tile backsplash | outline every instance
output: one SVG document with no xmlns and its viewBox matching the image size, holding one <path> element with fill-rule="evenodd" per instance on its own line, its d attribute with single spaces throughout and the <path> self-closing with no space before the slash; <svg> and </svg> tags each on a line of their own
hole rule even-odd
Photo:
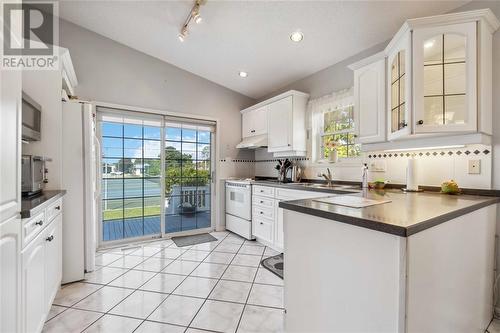
<svg viewBox="0 0 500 333">
<path fill-rule="evenodd" d="M 369 167 L 369 180 L 384 179 L 396 184 L 406 184 L 406 167 L 409 159 L 413 155 L 416 161 L 417 169 L 417 177 L 419 185 L 438 186 L 444 181 L 454 179 L 462 188 L 492 189 L 492 146 L 478 145 L 469 145 L 461 148 L 439 149 L 428 149 L 405 151 L 389 151 L 364 153 L 362 157 L 355 162 L 343 161 L 331 164 L 314 164 L 307 158 L 295 159 L 304 169 L 304 178 L 311 179 L 320 179 L 319 174 L 325 172 L 328 166 L 333 172 L 335 180 L 352 181 L 361 181 L 362 163 L 367 163 Z M 254 176 L 277 177 L 277 172 L 274 168 L 276 164 L 276 159 L 264 150 L 256 150 L 254 164 Z M 480 167 L 479 173 L 469 173 L 469 164 L 470 160 L 479 161 Z"/>
</svg>

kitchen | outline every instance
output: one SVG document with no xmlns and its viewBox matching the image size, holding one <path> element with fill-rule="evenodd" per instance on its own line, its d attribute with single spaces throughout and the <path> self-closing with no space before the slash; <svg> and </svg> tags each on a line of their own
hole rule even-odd
<svg viewBox="0 0 500 333">
<path fill-rule="evenodd" d="M 429 332 L 495 332 L 500 326 L 497 322 L 496 284 L 498 256 L 496 252 L 497 207 L 500 176 L 496 170 L 499 131 L 497 118 L 498 34 L 500 8 L 496 2 L 436 2 L 423 7 L 417 2 L 399 3 L 394 17 L 384 22 L 366 16 L 372 11 L 388 10 L 392 2 L 376 5 L 365 2 L 319 2 L 235 3 L 211 2 L 147 3 L 79 2 L 59 2 L 58 70 L 1 70 L 2 107 L 1 156 L 2 189 L 0 235 L 2 250 L 2 297 L 0 323 L 1 332 L 101 331 L 272 332 L 286 331 Z M 287 26 L 269 28 L 269 49 L 258 54 L 234 47 L 238 37 L 217 32 L 234 24 L 240 36 L 252 36 L 247 30 L 282 12 Z M 40 113 L 39 138 L 22 138 L 22 123 L 29 127 L 26 104 Z M 40 176 L 29 185 L 44 187 L 43 194 L 25 198 L 25 169 Z M 334 24 L 359 25 L 350 39 L 334 29 Z M 345 44 L 344 49 L 318 42 L 327 36 Z M 234 51 L 232 60 L 214 62 L 213 55 Z M 142 22 L 139 32 L 126 28 L 131 16 Z M 255 30 L 262 40 L 250 39 L 248 47 L 265 41 L 266 31 Z M 165 21 L 152 20 L 155 12 L 173 15 Z M 237 25 L 243 9 L 254 19 Z M 299 16 L 316 19 L 322 28 L 305 23 Z M 150 28 L 151 45 L 140 37 Z M 207 53 L 207 59 L 192 57 L 200 51 Z M 273 78 L 261 70 L 276 68 Z M 98 20 L 97 10 L 111 20 Z M 169 50 L 163 49 L 167 30 Z"/>
</svg>

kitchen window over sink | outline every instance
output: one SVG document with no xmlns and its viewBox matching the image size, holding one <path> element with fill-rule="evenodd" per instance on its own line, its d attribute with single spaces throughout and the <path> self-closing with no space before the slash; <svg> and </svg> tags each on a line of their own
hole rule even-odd
<svg viewBox="0 0 500 333">
<path fill-rule="evenodd" d="M 352 88 L 341 91 L 310 101 L 309 106 L 312 118 L 313 143 L 312 141 L 313 160 L 318 163 L 327 162 L 336 162 L 348 158 L 360 157 L 360 145 L 355 143 L 355 133 L 353 107 L 353 97 Z"/>
</svg>

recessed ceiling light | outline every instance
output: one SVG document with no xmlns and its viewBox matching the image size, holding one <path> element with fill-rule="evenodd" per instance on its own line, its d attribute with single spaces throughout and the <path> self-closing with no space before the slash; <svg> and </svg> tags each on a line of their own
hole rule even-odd
<svg viewBox="0 0 500 333">
<path fill-rule="evenodd" d="M 294 42 L 298 42 L 302 41 L 304 37 L 303 33 L 299 31 L 296 31 L 291 34 L 290 35 L 290 39 Z"/>
<path fill-rule="evenodd" d="M 243 71 L 240 71 L 239 74 L 240 77 L 245 78 L 248 76 L 248 73 Z"/>
</svg>

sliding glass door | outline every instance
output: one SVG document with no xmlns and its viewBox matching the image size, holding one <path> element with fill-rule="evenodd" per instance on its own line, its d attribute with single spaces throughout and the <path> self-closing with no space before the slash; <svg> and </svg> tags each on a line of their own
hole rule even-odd
<svg viewBox="0 0 500 333">
<path fill-rule="evenodd" d="M 101 197 L 100 208 L 102 220 L 100 227 L 100 244 L 106 244 L 153 237 L 168 236 L 177 233 L 185 233 L 191 230 L 212 228 L 212 200 L 213 142 L 215 127 L 213 123 L 172 117 L 98 107 L 99 129 L 101 148 Z"/>
<path fill-rule="evenodd" d="M 170 121 L 165 124 L 165 195 L 166 199 L 165 218 L 165 233 L 169 233 L 197 229 L 207 228 L 211 226 L 211 203 L 212 183 L 211 179 L 212 165 L 212 136 L 213 128 L 209 126 L 174 122 Z"/>
</svg>

